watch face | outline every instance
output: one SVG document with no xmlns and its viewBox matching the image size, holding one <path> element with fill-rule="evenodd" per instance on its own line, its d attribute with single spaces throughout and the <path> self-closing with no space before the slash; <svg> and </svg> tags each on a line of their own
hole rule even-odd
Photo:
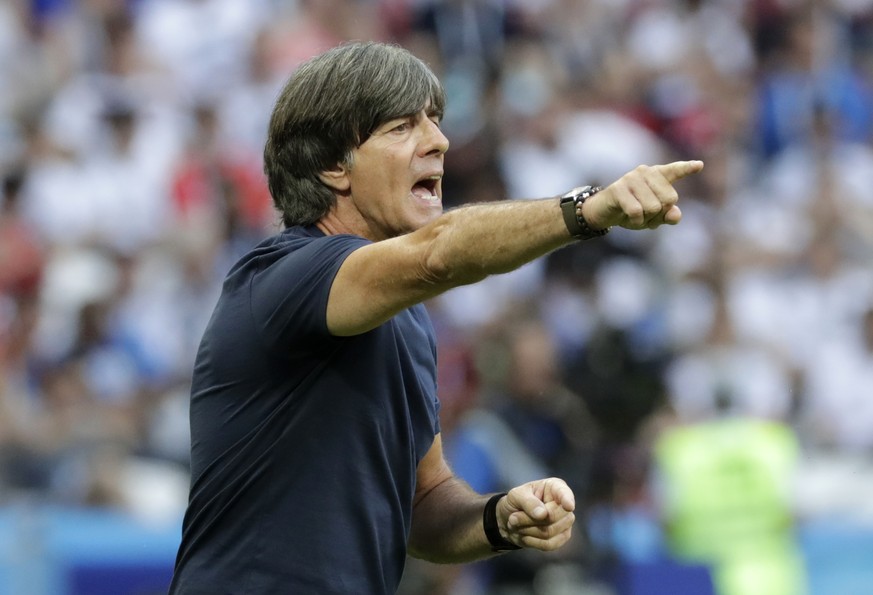
<svg viewBox="0 0 873 595">
<path fill-rule="evenodd" d="M 571 190 L 564 195 L 563 198 L 568 199 L 574 199 L 590 191 L 591 187 L 590 185 L 586 185 L 588 186 L 576 187 Z"/>
<path fill-rule="evenodd" d="M 583 198 L 587 198 L 594 194 L 596 191 L 593 186 L 589 185 L 579 189 L 579 196 Z"/>
</svg>

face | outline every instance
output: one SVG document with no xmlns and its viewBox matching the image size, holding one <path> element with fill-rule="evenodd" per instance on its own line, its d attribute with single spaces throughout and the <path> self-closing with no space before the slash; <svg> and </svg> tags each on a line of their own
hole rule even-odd
<svg viewBox="0 0 873 595">
<path fill-rule="evenodd" d="M 375 130 L 369 138 L 352 152 L 352 163 L 345 173 L 348 189 L 348 208 L 353 212 L 346 214 L 358 218 L 361 235 L 375 241 L 401 235 L 418 229 L 440 215 L 442 211 L 441 179 L 443 174 L 443 159 L 449 143 L 439 127 L 439 118 L 424 110 L 412 116 L 389 120 Z"/>
</svg>

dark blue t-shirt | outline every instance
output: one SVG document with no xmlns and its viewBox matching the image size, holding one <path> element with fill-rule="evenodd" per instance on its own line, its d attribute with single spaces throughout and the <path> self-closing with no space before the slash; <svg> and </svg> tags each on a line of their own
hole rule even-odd
<svg viewBox="0 0 873 595">
<path fill-rule="evenodd" d="M 232 268 L 200 346 L 194 372 L 191 403 L 192 484 L 171 593 L 175 595 L 334 593 L 394 593 L 402 574 L 411 519 L 416 469 L 439 430 L 435 372 L 436 345 L 433 328 L 422 304 L 409 308 L 372 331 L 346 339 L 330 336 L 326 323 L 327 298 L 337 270 L 349 253 L 369 242 L 352 235 L 325 236 L 315 228 L 296 227 L 263 242 Z"/>
</svg>

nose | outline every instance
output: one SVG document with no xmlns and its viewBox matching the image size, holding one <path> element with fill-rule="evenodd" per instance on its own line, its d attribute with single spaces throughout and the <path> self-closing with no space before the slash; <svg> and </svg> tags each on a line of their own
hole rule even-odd
<svg viewBox="0 0 873 595">
<path fill-rule="evenodd" d="M 449 141 L 440 128 L 438 124 L 429 118 L 424 118 L 425 134 L 425 138 L 422 144 L 422 152 L 424 155 L 443 154 L 449 149 Z"/>
</svg>

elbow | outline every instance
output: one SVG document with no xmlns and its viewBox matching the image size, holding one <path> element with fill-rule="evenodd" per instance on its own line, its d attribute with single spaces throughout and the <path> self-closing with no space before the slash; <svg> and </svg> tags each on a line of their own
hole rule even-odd
<svg viewBox="0 0 873 595">
<path fill-rule="evenodd" d="M 428 554 L 427 550 L 414 543 L 411 539 L 407 546 L 407 553 L 410 557 L 421 560 L 429 562 L 434 562 Z"/>
<path fill-rule="evenodd" d="M 433 563 L 440 563 L 441 561 L 434 551 L 434 543 L 433 538 L 429 540 L 418 534 L 414 525 L 413 530 L 409 536 L 407 544 L 407 553 L 410 557 Z"/>
<path fill-rule="evenodd" d="M 445 291 L 455 287 L 472 284 L 483 280 L 489 275 L 480 267 L 466 263 L 460 264 L 454 264 L 438 259 L 427 259 L 422 268 L 422 280 L 433 287 L 439 292 Z"/>
<path fill-rule="evenodd" d="M 423 253 L 419 275 L 424 282 L 443 291 L 454 287 L 475 283 L 482 280 L 488 276 L 478 258 L 463 246 L 459 246 L 457 242 L 453 240 L 450 221 L 439 221 L 430 229 L 431 233 L 426 240 L 427 246 Z"/>
<path fill-rule="evenodd" d="M 453 556 L 446 554 L 442 555 L 430 548 L 424 547 L 420 544 L 416 545 L 411 539 L 407 546 L 407 553 L 410 557 L 434 564 L 456 564 L 464 562 L 468 560 L 460 556 Z"/>
<path fill-rule="evenodd" d="M 442 255 L 438 254 L 429 254 L 422 264 L 420 274 L 421 280 L 441 292 L 455 287 L 474 283 L 483 279 L 487 275 L 478 273 L 470 267 L 448 261 Z"/>
</svg>

